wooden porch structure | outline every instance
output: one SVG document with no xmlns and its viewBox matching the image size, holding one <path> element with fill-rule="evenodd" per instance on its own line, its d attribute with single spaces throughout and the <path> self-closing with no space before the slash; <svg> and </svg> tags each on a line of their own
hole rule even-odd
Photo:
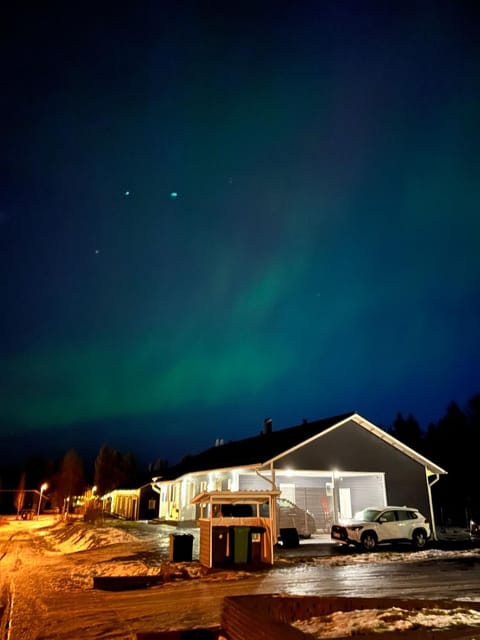
<svg viewBox="0 0 480 640">
<path fill-rule="evenodd" d="M 192 503 L 200 505 L 201 513 L 198 523 L 200 532 L 199 562 L 206 567 L 265 564 L 273 564 L 274 558 L 273 548 L 276 541 L 276 499 L 280 495 L 280 491 L 257 491 L 217 491 L 203 492 L 192 498 Z M 260 515 L 260 508 L 265 505 L 262 510 L 266 515 Z"/>
</svg>

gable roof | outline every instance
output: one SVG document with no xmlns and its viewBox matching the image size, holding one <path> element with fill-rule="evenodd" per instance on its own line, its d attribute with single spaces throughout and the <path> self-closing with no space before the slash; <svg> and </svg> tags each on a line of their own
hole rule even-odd
<svg viewBox="0 0 480 640">
<path fill-rule="evenodd" d="M 187 456 L 177 465 L 171 468 L 168 475 L 172 478 L 192 472 L 243 466 L 262 466 L 266 463 L 317 435 L 323 431 L 354 415 L 354 413 L 348 413 L 312 422 L 305 422 L 299 425 L 276 431 L 274 430 L 266 434 L 260 433 L 259 435 L 240 440 L 227 442 L 221 445 L 212 447 L 196 455 Z"/>
<path fill-rule="evenodd" d="M 449 473 L 444 469 L 437 465 L 424 456 L 417 452 L 394 437 L 382 429 L 381 429 L 358 414 L 354 414 L 353 419 L 354 417 L 355 422 L 378 437 L 401 451 L 406 455 L 410 457 L 426 468 L 427 471 L 433 474 L 443 475 Z"/>
<path fill-rule="evenodd" d="M 264 467 L 269 463 L 279 459 L 298 448 L 351 420 L 413 459 L 426 468 L 432 474 L 446 474 L 446 471 L 355 412 L 351 412 L 311 422 L 304 422 L 299 425 L 231 442 L 212 447 L 196 455 L 187 456 L 177 465 L 168 470 L 168 476 L 161 479 L 174 479 L 189 473 L 241 467 Z"/>
</svg>

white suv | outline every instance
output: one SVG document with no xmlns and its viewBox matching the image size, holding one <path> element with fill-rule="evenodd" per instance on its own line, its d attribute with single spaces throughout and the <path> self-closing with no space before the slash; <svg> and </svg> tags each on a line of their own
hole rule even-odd
<svg viewBox="0 0 480 640">
<path fill-rule="evenodd" d="M 415 508 L 391 506 L 384 507 L 370 507 L 356 513 L 353 519 L 333 524 L 331 530 L 331 538 L 337 542 L 345 544 L 354 544 L 366 551 L 373 551 L 379 543 L 407 541 L 411 542 L 416 549 L 424 548 L 431 533 L 430 526 L 426 518 Z"/>
</svg>

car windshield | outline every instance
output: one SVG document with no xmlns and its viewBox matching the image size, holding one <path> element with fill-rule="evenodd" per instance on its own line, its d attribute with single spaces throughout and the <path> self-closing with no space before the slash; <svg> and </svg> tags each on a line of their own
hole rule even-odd
<svg viewBox="0 0 480 640">
<path fill-rule="evenodd" d="M 362 510 L 355 513 L 354 519 L 360 521 L 372 522 L 375 521 L 381 512 L 381 510 L 368 508 L 363 510 Z"/>
</svg>

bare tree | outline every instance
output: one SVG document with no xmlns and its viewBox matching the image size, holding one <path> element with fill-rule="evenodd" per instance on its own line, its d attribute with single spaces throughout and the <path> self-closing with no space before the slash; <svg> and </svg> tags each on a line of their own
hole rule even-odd
<svg viewBox="0 0 480 640">
<path fill-rule="evenodd" d="M 14 500 L 14 504 L 17 510 L 17 519 L 24 506 L 25 496 L 25 485 L 26 477 L 25 472 L 22 472 L 20 478 L 18 488 L 15 494 Z"/>
<path fill-rule="evenodd" d="M 57 503 L 63 506 L 64 510 L 68 512 L 68 507 L 71 503 L 72 496 L 82 495 L 85 489 L 85 484 L 83 462 L 80 456 L 75 450 L 71 449 L 65 455 L 62 461 L 59 473 L 56 480 L 56 485 Z"/>
</svg>

